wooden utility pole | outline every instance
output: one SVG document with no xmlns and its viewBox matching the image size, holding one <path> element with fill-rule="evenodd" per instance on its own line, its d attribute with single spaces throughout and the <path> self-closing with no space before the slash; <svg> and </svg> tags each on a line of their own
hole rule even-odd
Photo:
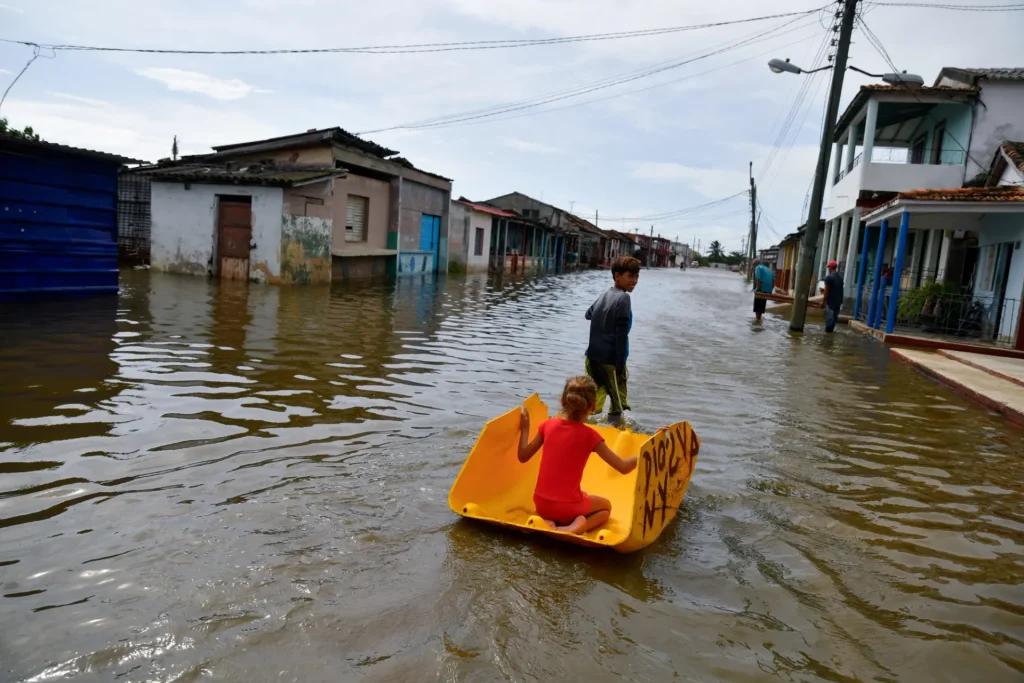
<svg viewBox="0 0 1024 683">
<path fill-rule="evenodd" d="M 756 184 L 752 174 L 752 162 L 750 162 L 749 167 L 750 198 L 751 208 L 751 217 L 750 226 L 747 244 L 747 281 L 750 281 L 752 277 L 752 265 L 753 261 L 756 257 L 756 233 L 757 229 L 756 220 Z"/>
<path fill-rule="evenodd" d="M 797 267 L 790 330 L 801 332 L 804 328 L 808 299 L 813 281 L 826 179 L 839 104 L 841 95 L 858 0 L 841 0 L 843 5 L 836 56 L 831 86 L 822 133 L 820 150 L 815 173 L 805 233 L 802 239 Z"/>
</svg>

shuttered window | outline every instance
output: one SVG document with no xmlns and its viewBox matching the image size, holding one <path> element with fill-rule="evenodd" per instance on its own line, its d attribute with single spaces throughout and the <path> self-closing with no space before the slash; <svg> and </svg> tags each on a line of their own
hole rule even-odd
<svg viewBox="0 0 1024 683">
<path fill-rule="evenodd" d="M 368 198 L 354 195 L 348 195 L 347 200 L 346 228 L 345 237 L 345 242 L 361 242 L 366 241 L 367 233 L 366 227 L 368 211 Z"/>
</svg>

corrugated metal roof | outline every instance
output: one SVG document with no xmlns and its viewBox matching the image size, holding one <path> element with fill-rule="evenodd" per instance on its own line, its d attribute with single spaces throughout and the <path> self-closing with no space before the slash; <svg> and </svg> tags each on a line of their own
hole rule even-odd
<svg viewBox="0 0 1024 683">
<path fill-rule="evenodd" d="M 508 211 L 485 205 L 472 202 L 460 197 L 456 202 L 469 207 L 474 210 L 501 217 L 514 218 L 519 218 L 519 216 L 513 212 Z"/>
<path fill-rule="evenodd" d="M 220 183 L 288 187 L 326 180 L 337 177 L 343 177 L 347 174 L 344 169 L 325 168 L 286 168 L 256 164 L 234 167 L 224 165 L 202 164 L 179 164 L 140 169 L 136 172 L 149 176 L 155 180 L 177 182 Z"/>
<path fill-rule="evenodd" d="M 96 159 L 119 164 L 141 164 L 146 162 L 140 160 L 105 152 L 76 147 L 52 142 L 29 140 L 4 135 L 0 135 L 0 149 L 9 150 L 30 150 L 49 151 Z"/>
<path fill-rule="evenodd" d="M 332 127 L 325 129 L 311 129 L 302 133 L 293 134 L 260 140 L 216 146 L 211 147 L 218 153 L 227 152 L 238 152 L 247 147 L 254 147 L 253 151 L 305 145 L 321 144 L 325 142 L 334 142 L 347 145 L 381 158 L 385 158 L 397 155 L 398 151 L 392 150 L 352 134 L 339 127 Z"/>
</svg>

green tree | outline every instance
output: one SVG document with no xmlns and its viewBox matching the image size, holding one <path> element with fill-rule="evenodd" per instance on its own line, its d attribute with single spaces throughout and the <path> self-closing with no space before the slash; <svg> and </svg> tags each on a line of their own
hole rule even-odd
<svg viewBox="0 0 1024 683">
<path fill-rule="evenodd" d="M 20 139 L 35 141 L 40 141 L 40 136 L 36 134 L 31 126 L 27 126 L 21 130 L 9 126 L 7 119 L 0 117 L 0 135 Z"/>
<path fill-rule="evenodd" d="M 710 242 L 708 258 L 712 262 L 723 262 L 724 258 L 724 254 L 721 243 L 717 240 Z"/>
<path fill-rule="evenodd" d="M 737 251 L 732 251 L 724 259 L 726 264 L 731 266 L 735 265 L 739 265 L 743 262 L 745 257 L 741 252 Z"/>
</svg>

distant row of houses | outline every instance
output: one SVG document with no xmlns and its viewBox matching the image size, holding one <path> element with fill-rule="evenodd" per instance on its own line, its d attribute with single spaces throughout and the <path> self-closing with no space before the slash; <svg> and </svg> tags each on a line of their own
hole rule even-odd
<svg viewBox="0 0 1024 683">
<path fill-rule="evenodd" d="M 395 276 L 452 271 L 560 272 L 580 268 L 607 267 L 618 254 L 636 255 L 648 267 L 670 267 L 689 259 L 689 247 L 657 236 L 602 229 L 580 216 L 517 192 L 482 201 L 452 198 L 452 180 L 417 167 L 394 151 L 336 127 L 269 139 L 216 146 L 210 153 L 150 164 L 123 157 L 47 143 L 0 138 L 0 203 L 0 257 L 9 267 L 0 270 L 0 295 L 10 299 L 22 293 L 83 293 L 81 286 L 94 281 L 105 291 L 117 290 L 117 255 L 169 272 L 280 284 L 309 284 L 383 275 Z M 50 265 L 66 267 L 58 277 Z"/>
<path fill-rule="evenodd" d="M 969 69 L 943 68 L 933 86 L 910 91 L 902 87 L 871 85 L 862 87 L 837 122 L 830 187 L 823 213 L 824 226 L 816 250 L 816 279 L 824 277 L 827 261 L 836 260 L 845 282 L 848 310 L 869 326 L 892 333 L 896 326 L 916 326 L 937 334 L 973 335 L 997 344 L 1024 350 L 1024 105 L 1024 68 Z M 776 287 L 792 294 L 804 226 L 771 248 L 777 270 Z"/>
</svg>

